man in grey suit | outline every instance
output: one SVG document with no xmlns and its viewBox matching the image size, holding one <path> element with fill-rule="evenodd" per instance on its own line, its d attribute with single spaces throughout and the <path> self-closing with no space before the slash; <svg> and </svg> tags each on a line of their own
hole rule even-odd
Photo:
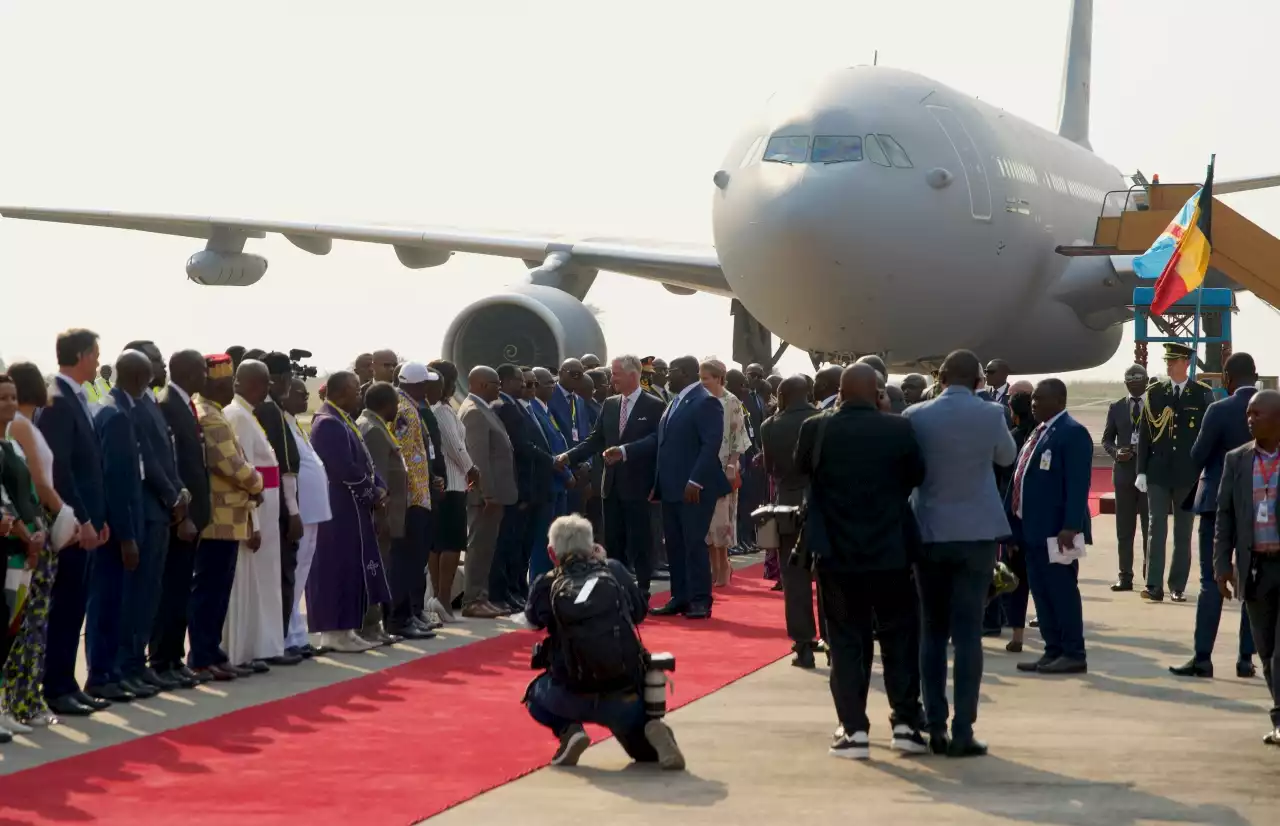
<svg viewBox="0 0 1280 826">
<path fill-rule="evenodd" d="M 1226 453 L 1218 495 L 1214 540 L 1214 571 L 1220 594 L 1225 599 L 1233 599 L 1232 586 L 1244 601 L 1272 700 L 1270 715 L 1271 730 L 1264 738 L 1264 743 L 1280 746 L 1280 656 L 1276 645 L 1280 622 L 1280 531 L 1277 527 L 1277 491 L 1280 487 L 1280 392 L 1264 390 L 1254 394 L 1247 407 L 1248 426 L 1254 440 Z"/>
<path fill-rule="evenodd" d="M 464 567 L 463 616 L 471 618 L 496 618 L 504 613 L 488 601 L 488 583 L 504 508 L 517 503 L 518 493 L 512 444 L 503 423 L 491 406 L 499 398 L 500 384 L 497 372 L 490 367 L 478 366 L 471 371 L 468 378 L 470 393 L 460 407 L 459 418 L 465 428 L 467 450 L 480 473 L 481 484 L 468 492 L 468 523 L 469 535 Z"/>
<path fill-rule="evenodd" d="M 386 382 L 374 382 L 367 389 L 365 395 L 365 409 L 357 420 L 365 445 L 377 471 L 386 485 L 387 495 L 385 506 L 374 513 L 378 546 L 384 571 L 396 571 L 391 559 L 393 542 L 403 538 L 408 504 L 408 477 L 400 449 L 388 428 L 387 421 L 394 421 L 398 405 L 398 396 L 394 387 Z M 360 636 L 373 644 L 386 644 L 400 638 L 386 632 L 382 622 L 390 618 L 390 604 L 368 606 Z M 404 589 L 404 583 L 389 581 L 391 591 L 394 595 Z"/>
<path fill-rule="evenodd" d="M 1136 526 L 1141 525 L 1143 572 L 1145 581 L 1149 521 L 1147 495 L 1134 486 L 1137 473 L 1135 461 L 1143 412 L 1144 396 L 1149 380 L 1147 371 L 1142 365 L 1133 364 L 1124 372 L 1124 381 L 1129 395 L 1110 404 L 1102 438 L 1103 448 L 1114 461 L 1112 477 L 1115 494 L 1116 524 L 1119 559 L 1119 572 L 1117 581 L 1110 588 L 1116 592 L 1133 590 L 1134 538 Z"/>
<path fill-rule="evenodd" d="M 911 496 L 922 544 L 915 572 L 924 614 L 920 653 L 922 685 L 931 751 L 957 757 L 983 755 L 988 747 L 973 736 L 983 668 L 982 619 L 999 541 L 1011 534 L 992 466 L 1010 466 L 1016 458 L 1016 447 L 1006 423 L 1004 408 L 974 395 L 983 373 L 976 355 L 962 349 L 947 356 L 939 372 L 939 383 L 943 388 L 937 397 L 908 408 L 904 414 L 911 422 L 923 453 L 926 472 L 924 483 Z M 953 642 L 955 714 L 947 737 L 948 706 L 946 696 L 948 638 Z"/>
</svg>

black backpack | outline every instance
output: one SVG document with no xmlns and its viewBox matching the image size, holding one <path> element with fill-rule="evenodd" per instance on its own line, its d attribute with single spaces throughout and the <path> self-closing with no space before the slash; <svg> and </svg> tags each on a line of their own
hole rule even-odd
<svg viewBox="0 0 1280 826">
<path fill-rule="evenodd" d="M 551 586 L 551 606 L 556 625 L 555 635 L 566 671 L 567 688 L 574 692 L 595 694 L 636 689 L 644 676 L 644 652 L 636 629 L 632 621 L 624 589 L 604 562 L 576 560 L 560 570 Z"/>
</svg>

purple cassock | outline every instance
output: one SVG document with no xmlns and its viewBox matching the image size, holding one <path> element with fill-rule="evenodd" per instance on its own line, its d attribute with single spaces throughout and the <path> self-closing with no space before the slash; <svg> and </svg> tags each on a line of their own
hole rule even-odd
<svg viewBox="0 0 1280 826">
<path fill-rule="evenodd" d="M 389 586 L 379 553 L 372 510 L 378 488 L 385 488 L 362 442 L 338 411 L 327 403 L 314 416 L 311 427 L 311 445 L 324 464 L 327 476 L 332 519 L 318 525 L 317 543 L 310 574 L 306 583 L 306 599 L 309 630 L 314 633 L 360 629 L 368 605 L 390 602 Z"/>
</svg>

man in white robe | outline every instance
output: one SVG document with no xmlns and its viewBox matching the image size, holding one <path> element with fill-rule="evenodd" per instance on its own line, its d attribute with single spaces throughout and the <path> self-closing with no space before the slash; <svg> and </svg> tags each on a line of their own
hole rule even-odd
<svg viewBox="0 0 1280 826">
<path fill-rule="evenodd" d="M 248 667 L 259 673 L 269 670 L 266 662 L 284 656 L 284 636 L 282 622 L 280 523 L 280 472 L 276 457 L 253 411 L 268 395 L 269 375 L 266 365 L 256 360 L 244 360 L 236 370 L 234 401 L 224 408 L 224 416 L 234 431 L 248 462 L 256 468 L 265 483 L 262 499 L 253 513 L 254 540 L 240 542 L 231 599 L 223 632 L 223 646 L 231 663 Z"/>
<path fill-rule="evenodd" d="M 300 467 L 298 475 L 298 506 L 304 530 L 298 549 L 294 599 L 288 634 L 285 639 L 286 653 L 314 657 L 320 650 L 310 644 L 307 626 L 299 609 L 316 547 L 319 525 L 331 519 L 327 474 L 323 463 L 312 447 L 309 440 L 297 423 L 296 416 L 306 411 L 309 405 L 309 394 L 304 380 L 293 378 L 289 396 L 285 400 L 286 421 L 295 438 L 300 458 Z"/>
</svg>

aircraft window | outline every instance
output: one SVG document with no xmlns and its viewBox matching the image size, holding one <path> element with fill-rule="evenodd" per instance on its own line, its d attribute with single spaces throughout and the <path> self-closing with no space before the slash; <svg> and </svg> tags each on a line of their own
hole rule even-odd
<svg viewBox="0 0 1280 826">
<path fill-rule="evenodd" d="M 867 135 L 864 145 L 865 146 L 867 159 L 876 164 L 886 167 L 892 166 L 888 156 L 875 135 Z"/>
<path fill-rule="evenodd" d="M 804 163 L 808 153 L 809 138 L 804 136 L 775 136 L 769 140 L 763 158 L 764 162 L 795 163 Z"/>
<path fill-rule="evenodd" d="M 913 165 L 908 155 L 898 142 L 889 135 L 878 134 L 879 141 L 887 153 L 892 165 L 897 168 L 912 168 Z"/>
<path fill-rule="evenodd" d="M 857 162 L 863 160 L 863 142 L 860 136 L 816 136 L 814 140 L 811 162 L 826 164 L 844 162 Z"/>
</svg>

